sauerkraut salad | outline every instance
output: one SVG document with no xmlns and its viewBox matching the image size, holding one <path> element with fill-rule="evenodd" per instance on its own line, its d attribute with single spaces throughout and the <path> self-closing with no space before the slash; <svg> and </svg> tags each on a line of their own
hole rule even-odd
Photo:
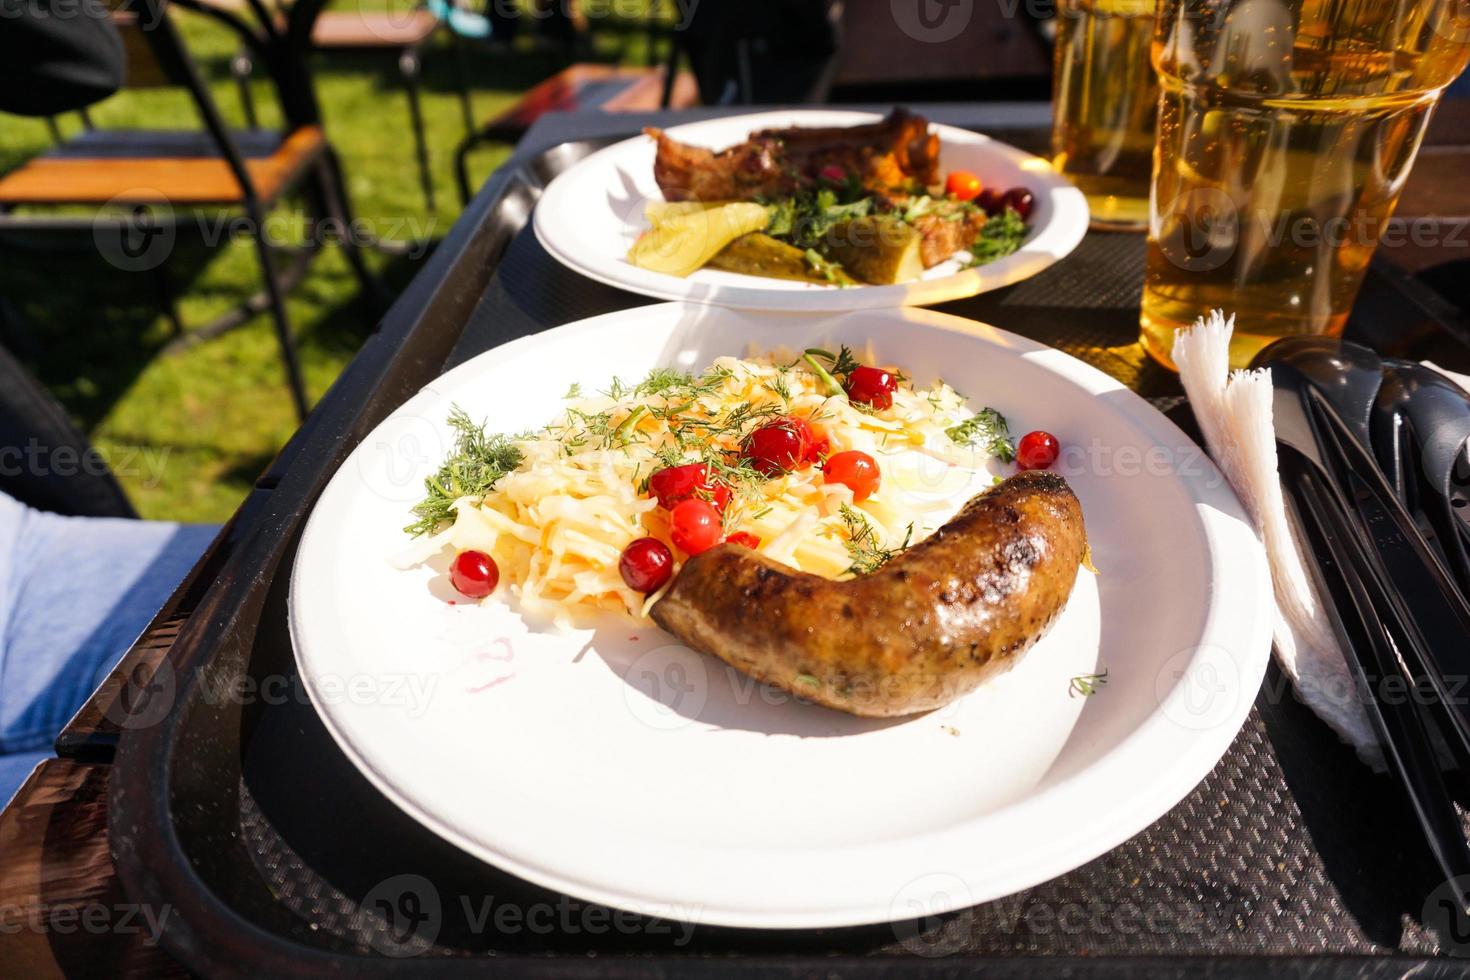
<svg viewBox="0 0 1470 980">
<path fill-rule="evenodd" d="M 433 477 L 407 531 L 420 538 L 397 562 L 406 567 L 452 550 L 452 582 L 466 597 L 483 598 L 504 582 L 525 610 L 570 625 L 590 615 L 617 613 L 642 618 L 689 555 L 728 541 L 803 571 L 835 579 L 868 572 L 932 531 L 954 511 L 958 491 L 984 478 L 987 459 L 1011 460 L 1015 454 L 1003 417 L 989 408 L 971 413 L 960 394 L 941 380 L 919 389 L 898 369 L 842 347 L 835 353 L 823 349 L 720 357 L 698 375 L 661 367 L 635 383 L 615 380 L 602 392 L 567 391 L 565 410 L 542 430 L 492 436 L 457 408 L 449 421 L 458 435 L 454 452 Z"/>
</svg>

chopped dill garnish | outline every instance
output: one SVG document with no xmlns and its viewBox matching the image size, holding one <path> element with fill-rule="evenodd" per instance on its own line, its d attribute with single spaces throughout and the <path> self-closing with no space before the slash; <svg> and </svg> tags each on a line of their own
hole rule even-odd
<svg viewBox="0 0 1470 980">
<path fill-rule="evenodd" d="M 457 435 L 453 450 L 437 472 L 425 480 L 426 497 L 411 509 L 418 520 L 403 530 L 415 536 L 431 533 L 454 518 L 453 503 L 462 497 L 482 496 L 490 491 L 500 479 L 517 468 L 525 457 L 505 434 L 486 435 L 483 424 L 475 424 L 461 408 L 453 406 L 447 422 Z"/>
<path fill-rule="evenodd" d="M 848 505 L 842 504 L 838 512 L 847 534 L 845 545 L 852 562 L 846 572 L 857 575 L 870 573 L 880 568 L 910 546 L 915 525 L 909 524 L 903 543 L 895 548 L 884 548 L 878 543 L 876 528 L 862 513 Z"/>
<path fill-rule="evenodd" d="M 567 391 L 563 396 L 563 400 L 571 400 L 581 398 L 583 393 L 580 383 L 573 382 L 570 386 Z"/>
<path fill-rule="evenodd" d="M 689 387 L 696 381 L 693 376 L 673 368 L 653 368 L 646 378 L 632 390 L 634 395 L 651 396 L 664 395 L 672 391 Z"/>
<path fill-rule="evenodd" d="M 662 447 L 655 452 L 664 468 L 669 468 L 682 465 L 683 461 L 683 452 L 680 446 L 676 445 L 670 445 Z"/>
<path fill-rule="evenodd" d="M 792 393 L 785 371 L 781 371 L 775 380 L 766 382 L 764 386 L 765 388 L 775 394 L 785 403 L 791 401 Z"/>
<path fill-rule="evenodd" d="M 1068 691 L 1070 697 L 1089 697 L 1096 693 L 1099 688 L 1107 682 L 1108 672 L 1106 669 L 1099 673 L 1079 675 L 1070 679 Z"/>
<path fill-rule="evenodd" d="M 981 447 L 986 453 L 1005 462 L 1012 462 L 1015 457 L 1015 448 L 1009 436 L 1007 423 L 1004 417 L 994 409 L 985 407 L 973 417 L 946 429 L 946 434 L 952 442 L 958 445 Z"/>
</svg>

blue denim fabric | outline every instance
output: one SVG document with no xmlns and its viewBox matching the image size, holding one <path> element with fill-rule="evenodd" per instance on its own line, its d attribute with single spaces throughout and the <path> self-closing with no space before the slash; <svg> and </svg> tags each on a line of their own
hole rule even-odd
<svg viewBox="0 0 1470 980">
<path fill-rule="evenodd" d="M 216 527 L 105 518 L 71 518 L 33 510 L 0 493 L 0 803 L 7 802 L 40 758 L 45 758 L 56 735 L 150 621 L 217 532 Z"/>
</svg>

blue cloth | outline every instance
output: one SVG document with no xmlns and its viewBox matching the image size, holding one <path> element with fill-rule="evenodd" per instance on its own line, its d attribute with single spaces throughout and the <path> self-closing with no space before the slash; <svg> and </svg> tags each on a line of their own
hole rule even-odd
<svg viewBox="0 0 1470 980">
<path fill-rule="evenodd" d="M 57 734 L 151 620 L 217 532 L 216 527 L 108 518 L 73 518 L 33 510 L 0 493 L 0 804 L 7 802 L 37 762 L 46 757 Z"/>
</svg>

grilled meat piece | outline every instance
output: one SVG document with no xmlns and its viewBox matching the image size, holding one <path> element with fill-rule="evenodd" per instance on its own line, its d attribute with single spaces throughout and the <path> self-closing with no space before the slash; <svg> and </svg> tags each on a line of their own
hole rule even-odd
<svg viewBox="0 0 1470 980">
<path fill-rule="evenodd" d="M 865 717 L 899 716 L 937 708 L 971 691 L 990 676 L 1010 668 L 1047 629 L 1065 605 L 1088 549 L 1080 504 L 1063 477 L 1044 471 L 1025 471 L 969 501 L 949 523 L 878 570 L 847 581 L 835 581 L 791 569 L 743 547 L 725 543 L 689 559 L 650 614 L 657 623 L 691 647 L 716 656 L 754 678 L 830 707 Z"/>
<path fill-rule="evenodd" d="M 938 183 L 939 137 L 929 132 L 928 120 L 897 108 L 882 122 L 850 127 L 788 129 L 757 131 L 745 142 L 718 152 L 678 142 L 657 128 L 644 131 L 658 142 L 654 176 L 667 201 L 742 201 L 789 196 L 799 190 L 818 187 L 818 175 L 829 166 L 857 176 L 865 188 L 874 191 L 902 191 Z"/>
<path fill-rule="evenodd" d="M 912 222 L 922 237 L 920 252 L 924 267 L 931 268 L 951 258 L 956 252 L 971 248 L 987 220 L 986 213 L 978 209 L 971 209 L 957 213 L 958 217 L 953 219 L 940 214 L 927 214 L 919 217 Z"/>
</svg>

